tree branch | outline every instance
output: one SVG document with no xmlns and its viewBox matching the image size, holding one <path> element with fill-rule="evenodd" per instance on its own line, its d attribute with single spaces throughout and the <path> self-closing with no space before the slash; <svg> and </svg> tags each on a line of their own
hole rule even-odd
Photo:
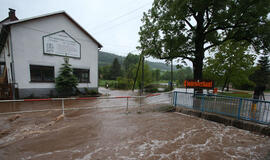
<svg viewBox="0 0 270 160">
<path fill-rule="evenodd" d="M 205 27 L 204 28 L 205 30 L 209 27 L 212 22 L 212 21 L 209 16 L 209 8 L 207 7 L 206 11 L 206 15 L 207 23 Z"/>
<path fill-rule="evenodd" d="M 193 8 L 188 6 L 189 9 L 192 13 L 193 17 L 197 20 L 197 16 L 195 10 L 194 12 Z"/>
<path fill-rule="evenodd" d="M 217 44 L 213 44 L 211 45 L 210 45 L 205 48 L 204 47 L 204 51 L 205 51 L 213 47 L 219 45 Z"/>
<path fill-rule="evenodd" d="M 232 25 L 234 26 L 230 25 L 228 26 L 218 26 L 214 28 L 209 30 L 204 33 L 205 35 L 214 31 L 220 30 L 220 29 L 224 30 L 230 28 L 234 28 L 247 27 L 247 25 Z"/>
<path fill-rule="evenodd" d="M 163 57 L 159 56 L 158 58 L 160 59 L 169 60 L 176 58 L 182 58 L 190 60 L 192 63 L 194 60 L 194 58 L 186 56 L 169 56 Z"/>
<path fill-rule="evenodd" d="M 204 48 L 204 52 L 205 51 L 215 46 L 221 45 L 223 43 L 229 40 L 232 40 L 233 38 L 234 37 L 230 38 L 226 37 L 228 38 L 223 39 L 225 40 L 219 41 L 219 42 L 208 46 Z"/>
<path fill-rule="evenodd" d="M 193 31 L 194 29 L 194 25 L 193 27 L 189 21 L 185 19 L 185 21 L 189 26 Z"/>
</svg>

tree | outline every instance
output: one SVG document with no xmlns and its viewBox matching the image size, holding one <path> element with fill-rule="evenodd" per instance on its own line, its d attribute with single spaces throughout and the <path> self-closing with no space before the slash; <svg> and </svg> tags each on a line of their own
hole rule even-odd
<svg viewBox="0 0 270 160">
<path fill-rule="evenodd" d="M 152 79 L 151 72 L 150 68 L 148 64 L 144 64 L 144 86 L 146 86 L 152 82 Z M 142 69 L 140 69 L 138 73 L 136 84 L 138 88 L 139 87 L 141 86 L 141 80 L 140 82 L 142 75 Z M 138 67 L 138 63 L 137 62 L 136 67 L 133 68 L 133 75 L 136 75 L 137 67 Z"/>
<path fill-rule="evenodd" d="M 222 92 L 226 86 L 228 91 L 230 82 L 237 83 L 246 77 L 248 77 L 248 75 L 246 75 L 246 71 L 251 69 L 253 67 L 254 61 L 256 58 L 256 56 L 245 52 L 248 48 L 248 46 L 246 43 L 240 42 L 227 41 L 221 45 L 216 48 L 214 52 L 214 57 L 208 57 L 206 62 L 206 66 L 204 70 L 205 75 L 210 79 L 215 81 L 216 84 L 220 83 L 220 86 L 222 82 L 223 83 Z"/>
<path fill-rule="evenodd" d="M 182 60 L 189 60 L 193 63 L 194 75 L 194 80 L 202 80 L 203 61 L 205 56 L 205 52 L 230 40 L 239 41 L 243 41 L 253 46 L 256 51 L 259 52 L 263 49 L 269 51 L 270 49 L 269 41 L 270 29 L 270 24 L 269 19 L 267 19 L 270 9 L 270 0 L 262 0 L 258 1 L 254 0 L 186 0 L 154 0 L 152 7 L 147 13 L 144 13 L 142 20 L 143 24 L 140 28 L 139 34 L 140 36 L 140 46 L 138 47 L 144 55 L 150 55 L 157 58 L 170 60 L 174 58 L 179 58 Z"/>
<path fill-rule="evenodd" d="M 158 69 L 154 69 L 156 70 L 152 70 L 152 79 L 155 81 L 159 81 L 160 79 L 160 70 Z"/>
<path fill-rule="evenodd" d="M 134 78 L 133 71 L 132 73 L 133 69 L 134 67 L 135 69 L 135 65 L 139 62 L 140 57 L 137 55 L 136 55 L 129 53 L 126 58 L 125 58 L 123 63 L 125 72 L 125 77 L 128 79 L 132 79 Z"/>
<path fill-rule="evenodd" d="M 137 55 L 136 55 L 129 53 L 124 60 L 123 64 L 124 66 L 125 71 L 128 72 L 130 68 L 137 64 L 139 60 L 139 56 Z"/>
<path fill-rule="evenodd" d="M 175 79 L 173 80 L 178 80 L 179 84 L 183 84 L 182 85 L 184 84 L 184 80 L 191 80 L 193 78 L 193 74 L 191 73 L 193 73 L 191 68 L 189 67 L 182 67 L 180 68 L 176 71 L 174 75 Z"/>
<path fill-rule="evenodd" d="M 99 69 L 99 77 L 102 79 L 109 80 L 111 76 L 110 72 L 111 66 L 109 65 L 105 65 L 107 66 L 100 66 Z"/>
<path fill-rule="evenodd" d="M 120 63 L 119 63 L 117 58 L 115 58 L 112 65 L 110 69 L 110 79 L 115 80 L 116 80 L 117 77 L 121 75 L 121 67 Z"/>
<path fill-rule="evenodd" d="M 256 85 L 254 91 L 253 99 L 259 99 L 260 96 L 263 95 L 264 89 L 265 91 L 266 86 L 269 82 L 270 80 L 269 75 L 270 77 L 270 64 L 267 53 L 266 55 L 265 53 L 263 56 L 261 56 L 259 61 L 258 62 L 257 68 L 253 74 L 249 77 Z"/>
<path fill-rule="evenodd" d="M 77 89 L 76 87 L 78 84 L 78 80 L 73 73 L 73 68 L 72 70 L 70 63 L 69 65 L 69 60 L 66 56 L 64 59 L 64 63 L 63 63 L 61 68 L 60 68 L 58 77 L 56 79 L 56 86 L 55 86 L 58 93 L 63 96 L 68 96 L 73 95 L 75 90 Z"/>
</svg>

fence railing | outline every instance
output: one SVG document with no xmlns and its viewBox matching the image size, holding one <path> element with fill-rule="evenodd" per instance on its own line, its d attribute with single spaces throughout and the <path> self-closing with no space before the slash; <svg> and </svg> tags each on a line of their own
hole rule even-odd
<svg viewBox="0 0 270 160">
<path fill-rule="evenodd" d="M 196 110 L 199 110 L 203 112 L 209 112 L 223 115 L 233 117 L 237 119 L 242 119 L 264 124 L 270 125 L 270 101 L 264 101 L 252 99 L 234 97 L 218 95 L 208 94 L 197 94 L 182 92 L 175 91 L 173 94 L 173 105 L 176 107 L 183 107 Z"/>
<path fill-rule="evenodd" d="M 165 93 L 149 94 L 141 96 L 113 96 L 91 97 L 83 97 L 61 98 L 57 98 L 35 99 L 29 99 L 7 100 L 0 100 L 0 115 L 16 114 L 29 113 L 39 112 L 58 111 L 62 111 L 62 114 L 65 115 L 65 111 L 77 110 L 81 110 L 101 108 L 113 109 L 113 108 L 117 109 L 124 108 L 127 114 L 131 111 L 145 111 L 158 109 L 158 107 L 165 106 L 172 106 L 171 100 L 172 100 L 171 92 L 167 92 Z"/>
</svg>

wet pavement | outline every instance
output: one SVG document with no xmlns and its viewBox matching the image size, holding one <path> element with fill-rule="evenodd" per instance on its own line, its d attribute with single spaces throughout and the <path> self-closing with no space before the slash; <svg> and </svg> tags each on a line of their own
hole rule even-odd
<svg viewBox="0 0 270 160">
<path fill-rule="evenodd" d="M 67 107 L 86 107 L 93 106 L 93 109 L 65 111 L 65 119 L 57 119 L 62 111 L 53 111 L 12 115 L 0 115 L 0 159 L 19 159 L 23 160 L 30 159 L 75 159 L 79 160 L 98 159 L 187 159 L 270 159 L 270 138 L 232 127 L 194 117 L 172 112 L 158 112 L 158 110 L 154 110 L 156 106 L 164 106 L 170 104 L 170 97 L 167 93 L 162 95 L 141 100 L 142 108 L 143 112 L 138 113 L 140 100 L 136 99 L 128 101 L 131 106 L 129 114 L 126 114 L 126 99 L 112 100 L 97 100 L 73 102 L 71 101 L 65 103 Z M 32 102 L 19 105 L 15 104 L 15 109 L 19 110 L 31 108 L 52 108 L 62 106 L 57 102 Z M 100 89 L 107 92 L 112 96 L 118 96 L 135 95 L 138 94 L 130 91 L 123 91 Z M 0 109 L 3 113 L 3 104 Z M 115 107 L 118 105 L 124 108 Z M 153 110 L 146 109 L 151 107 Z"/>
</svg>

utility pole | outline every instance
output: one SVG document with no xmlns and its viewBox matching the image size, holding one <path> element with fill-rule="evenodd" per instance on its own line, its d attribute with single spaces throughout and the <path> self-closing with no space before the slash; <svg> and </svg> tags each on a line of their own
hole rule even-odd
<svg viewBox="0 0 270 160">
<path fill-rule="evenodd" d="M 144 57 L 142 54 L 142 70 L 141 83 L 141 96 L 143 94 L 144 84 Z"/>
<path fill-rule="evenodd" d="M 138 74 L 140 66 L 141 61 L 141 57 L 140 55 L 138 66 L 136 72 L 136 74 L 134 79 L 134 83 L 132 89 L 133 92 L 135 88 L 135 87 Z"/>
<path fill-rule="evenodd" d="M 171 59 L 171 77 L 170 90 L 173 90 L 173 59 Z"/>
</svg>

